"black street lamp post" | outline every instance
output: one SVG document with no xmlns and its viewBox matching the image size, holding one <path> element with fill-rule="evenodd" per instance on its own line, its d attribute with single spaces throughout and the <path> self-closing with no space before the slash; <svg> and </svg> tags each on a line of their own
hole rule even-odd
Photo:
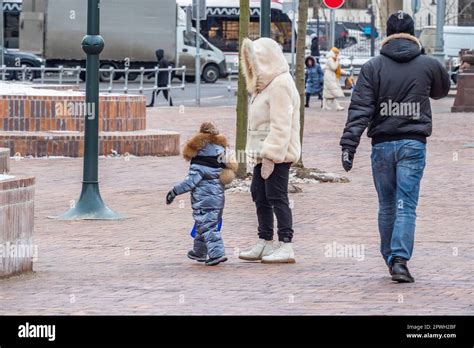
<svg viewBox="0 0 474 348">
<path fill-rule="evenodd" d="M 60 220 L 71 220 L 94 219 L 101 220 L 105 219 L 110 220 L 119 219 L 123 217 L 116 213 L 106 206 L 101 197 L 99 189 L 98 174 L 98 150 L 99 130 L 98 126 L 99 114 L 99 56 L 104 48 L 104 41 L 100 34 L 100 0 L 88 0 L 87 19 L 87 34 L 82 41 L 82 49 L 87 54 L 86 67 L 86 94 L 85 98 L 87 114 L 85 121 L 84 151 L 83 181 L 81 194 L 79 200 L 70 210 L 59 216 Z"/>
<path fill-rule="evenodd" d="M 260 15 L 260 36 L 263 37 L 271 37 L 271 0 L 261 0 Z"/>
</svg>

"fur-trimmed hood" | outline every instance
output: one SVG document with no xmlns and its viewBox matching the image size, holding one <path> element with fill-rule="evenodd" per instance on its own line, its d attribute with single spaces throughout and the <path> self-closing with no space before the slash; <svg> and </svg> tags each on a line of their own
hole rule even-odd
<svg viewBox="0 0 474 348">
<path fill-rule="evenodd" d="M 308 63 L 310 62 L 308 61 L 312 61 L 312 63 L 313 63 L 311 67 L 316 67 L 317 63 L 315 58 L 312 56 L 307 56 L 305 59 L 305 65 L 308 69 L 310 67 Z"/>
<path fill-rule="evenodd" d="M 197 133 L 189 139 L 184 146 L 182 154 L 184 159 L 189 162 L 193 157 L 197 156 L 198 152 L 203 149 L 206 145 L 211 144 L 215 144 L 225 148 L 229 147 L 227 139 L 224 135 L 219 134 Z"/>
<path fill-rule="evenodd" d="M 414 41 L 419 47 L 421 51 L 422 46 L 420 41 L 419 40 L 419 39 L 414 36 L 407 33 L 395 33 L 397 34 L 393 34 L 387 37 L 381 42 L 381 46 L 383 46 L 387 43 L 393 40 L 398 39 L 404 39 Z"/>
<path fill-rule="evenodd" d="M 197 133 L 188 140 L 184 146 L 182 153 L 183 157 L 186 161 L 191 161 L 192 158 L 196 157 L 201 150 L 205 148 L 208 144 L 212 144 L 220 146 L 226 149 L 229 147 L 228 140 L 224 135 L 219 134 Z M 222 184 L 226 185 L 231 183 L 235 177 L 235 173 L 237 170 L 238 165 L 234 156 L 224 151 L 218 160 L 225 162 L 225 167 L 220 174 L 219 177 Z"/>
<path fill-rule="evenodd" d="M 405 33 L 396 33 L 398 34 L 393 34 L 384 39 L 381 44 L 382 47 L 380 53 L 396 61 L 401 62 L 407 62 L 422 54 L 422 46 L 419 40 L 415 37 L 409 34 Z"/>
<path fill-rule="evenodd" d="M 252 94 L 259 93 L 274 79 L 281 74 L 289 72 L 289 67 L 280 45 L 272 39 L 268 38 L 260 38 L 253 41 L 247 38 L 244 38 L 240 52 L 240 61 L 242 65 L 242 70 L 246 78 L 247 86 L 248 91 Z"/>
</svg>

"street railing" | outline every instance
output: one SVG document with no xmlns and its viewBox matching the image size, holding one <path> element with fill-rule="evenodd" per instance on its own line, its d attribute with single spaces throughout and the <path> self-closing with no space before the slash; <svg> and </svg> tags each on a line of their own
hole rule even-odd
<svg viewBox="0 0 474 348">
<path fill-rule="evenodd" d="M 233 70 L 230 68 L 227 69 L 228 75 L 227 77 L 228 81 L 228 87 L 227 85 L 228 95 L 229 99 L 232 99 L 232 93 L 236 91 L 237 91 L 237 86 L 233 85 L 232 82 L 234 80 L 238 80 L 238 70 Z"/>
<path fill-rule="evenodd" d="M 349 74 L 346 76 L 341 76 L 339 80 L 341 86 L 345 87 L 345 78 L 350 76 L 354 77 L 354 75 L 358 75 L 360 68 L 356 68 L 353 64 L 354 56 L 349 56 L 343 65 L 348 66 L 343 69 Z M 227 77 L 228 83 L 227 87 L 228 95 L 230 101 L 237 90 L 237 86 L 231 82 L 238 79 L 238 70 L 233 70 L 229 67 L 227 71 L 228 75 Z M 325 58 L 321 57 L 316 57 L 324 59 L 323 62 L 325 62 Z"/>
<path fill-rule="evenodd" d="M 154 68 L 149 68 L 131 69 L 129 68 L 119 69 L 112 67 L 105 69 L 99 69 L 99 73 L 109 73 L 108 87 L 99 91 L 111 93 L 118 91 L 127 94 L 130 92 L 137 92 L 141 94 L 146 91 L 152 91 L 178 89 L 185 89 L 185 76 L 186 70 L 185 66 L 178 68 L 170 66 L 167 68 L 160 68 L 158 65 Z M 21 67 L 7 67 L 4 65 L 0 67 L 0 76 L 3 81 L 16 79 L 23 82 L 34 82 L 39 81 L 40 84 L 52 83 L 63 84 L 74 84 L 79 85 L 81 81 L 81 73 L 85 73 L 86 69 L 79 66 L 75 67 L 47 67 L 43 66 L 39 67 L 32 67 L 24 65 Z M 159 72 L 168 71 L 168 82 L 166 86 L 158 86 L 158 78 Z M 144 82 L 145 78 L 151 76 L 154 78 L 154 82 L 153 87 L 145 87 Z M 175 74 L 181 75 L 181 84 L 172 86 L 171 81 Z M 119 82 L 113 78 L 118 74 L 124 77 L 123 87 L 118 87 Z M 138 78 L 139 82 L 138 87 L 130 87 L 129 81 L 133 80 L 129 77 L 132 75 L 134 80 Z M 56 78 L 50 74 L 57 74 Z"/>
</svg>

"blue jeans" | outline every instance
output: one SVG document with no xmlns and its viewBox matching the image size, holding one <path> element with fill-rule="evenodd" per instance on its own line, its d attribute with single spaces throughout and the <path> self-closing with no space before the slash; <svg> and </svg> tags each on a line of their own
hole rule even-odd
<svg viewBox="0 0 474 348">
<path fill-rule="evenodd" d="M 373 146 L 371 156 L 373 177 L 379 200 L 378 225 L 381 239 L 381 253 L 386 263 L 390 266 L 394 257 L 399 257 L 409 260 L 412 256 L 414 240 L 416 216 L 416 209 L 419 195 L 420 183 L 424 171 L 426 154 L 426 144 L 416 140 L 397 140 L 380 143 Z"/>
</svg>

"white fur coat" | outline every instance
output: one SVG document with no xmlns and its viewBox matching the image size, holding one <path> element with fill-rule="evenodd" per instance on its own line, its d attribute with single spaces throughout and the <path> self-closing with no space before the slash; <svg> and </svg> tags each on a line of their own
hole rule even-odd
<svg viewBox="0 0 474 348">
<path fill-rule="evenodd" d="M 336 71 L 340 63 L 339 59 L 334 60 L 335 54 L 331 51 L 329 51 L 326 56 L 327 60 L 325 64 L 324 73 L 324 82 L 323 97 L 329 99 L 341 97 L 345 97 L 341 87 L 339 80 L 336 75 Z M 341 70 L 341 75 L 345 75 L 347 73 L 343 70 Z"/>
<path fill-rule="evenodd" d="M 246 154 L 252 158 L 258 160 L 266 157 L 276 163 L 289 162 L 295 162 L 299 159 L 301 151 L 299 110 L 300 106 L 300 98 L 293 79 L 289 71 L 289 67 L 281 48 L 276 41 L 268 38 L 261 38 L 254 41 L 245 38 L 241 50 L 241 62 L 243 71 L 246 77 L 247 87 L 252 96 L 252 100 L 248 112 L 248 128 Z"/>
</svg>

